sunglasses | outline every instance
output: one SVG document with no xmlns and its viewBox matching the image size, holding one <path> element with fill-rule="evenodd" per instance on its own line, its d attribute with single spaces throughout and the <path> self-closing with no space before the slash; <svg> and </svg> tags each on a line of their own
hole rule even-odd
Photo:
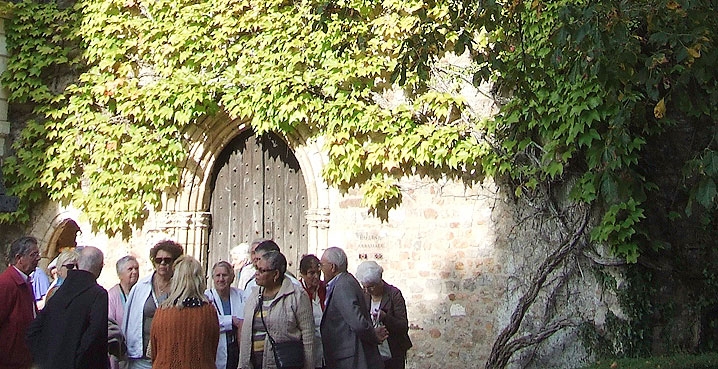
<svg viewBox="0 0 718 369">
<path fill-rule="evenodd" d="M 75 269 L 77 266 L 77 264 L 71 263 L 67 264 L 62 265 L 69 270 Z"/>
<path fill-rule="evenodd" d="M 161 258 L 155 258 L 154 261 L 157 264 L 172 264 L 175 260 L 174 258 L 168 257 L 163 257 L 165 258 L 159 257 Z"/>
</svg>

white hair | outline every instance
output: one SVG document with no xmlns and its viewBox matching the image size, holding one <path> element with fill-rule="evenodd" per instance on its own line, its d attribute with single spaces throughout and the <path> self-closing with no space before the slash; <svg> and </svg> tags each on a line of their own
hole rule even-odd
<svg viewBox="0 0 718 369">
<path fill-rule="evenodd" d="M 341 248 L 337 247 L 331 247 L 326 249 L 323 256 L 327 259 L 327 261 L 331 263 L 336 265 L 339 272 L 346 272 L 348 268 L 348 263 L 346 254 Z"/>
<path fill-rule="evenodd" d="M 235 255 L 239 257 L 247 255 L 249 252 L 249 244 L 244 242 L 234 247 L 230 250 L 230 255 Z"/>
<path fill-rule="evenodd" d="M 363 261 L 358 267 L 355 276 L 359 282 L 363 285 L 369 283 L 380 283 L 382 280 L 383 268 L 379 264 L 374 261 Z"/>
</svg>

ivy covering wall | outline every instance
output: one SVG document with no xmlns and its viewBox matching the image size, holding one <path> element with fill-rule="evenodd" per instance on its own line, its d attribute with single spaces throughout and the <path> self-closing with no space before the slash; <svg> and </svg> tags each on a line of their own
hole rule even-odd
<svg viewBox="0 0 718 369">
<path fill-rule="evenodd" d="M 178 185 L 179 165 L 187 154 L 181 132 L 192 122 L 224 109 L 230 116 L 248 118 L 256 131 L 286 133 L 301 128 L 308 138 L 324 137 L 329 160 L 323 173 L 328 183 L 343 190 L 359 186 L 371 211 L 385 219 L 401 201 L 400 177 L 411 175 L 458 179 L 473 185 L 489 175 L 516 196 L 529 196 L 539 186 L 572 180 L 571 200 L 594 205 L 597 221 L 591 234 L 595 243 L 609 245 L 615 255 L 635 262 L 643 251 L 661 249 L 673 241 L 651 231 L 649 217 L 700 223 L 703 234 L 715 232 L 718 131 L 718 101 L 715 3 L 708 0 L 592 1 L 480 1 L 476 0 L 294 1 L 79 0 L 75 2 L 42 2 L 26 0 L 4 5 L 12 15 L 6 25 L 10 60 L 2 81 L 9 90 L 13 118 L 24 123 L 3 168 L 10 193 L 22 197 L 21 211 L 0 218 L 4 222 L 28 222 L 33 207 L 48 199 L 75 204 L 98 229 L 113 233 L 131 228 L 161 204 L 161 193 Z M 433 66 L 448 53 L 469 55 L 474 65 L 456 74 L 467 80 L 494 82 L 497 100 L 503 103 L 499 114 L 491 118 L 476 117 L 458 93 L 459 81 L 439 91 L 433 81 L 453 78 Z M 693 141 L 681 146 L 680 171 L 667 189 L 659 187 L 650 159 L 671 129 L 689 133 Z M 407 102 L 392 108 L 379 106 L 376 97 L 391 87 L 402 90 Z M 658 214 L 647 214 L 647 207 L 669 190 L 673 193 Z"/>
</svg>

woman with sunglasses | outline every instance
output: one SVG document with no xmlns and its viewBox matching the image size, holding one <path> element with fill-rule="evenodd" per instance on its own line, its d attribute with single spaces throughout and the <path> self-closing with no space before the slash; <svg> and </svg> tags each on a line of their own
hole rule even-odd
<svg viewBox="0 0 718 369">
<path fill-rule="evenodd" d="M 127 350 L 127 356 L 130 369 L 150 369 L 152 364 L 148 350 L 152 321 L 158 306 L 168 298 L 173 274 L 173 262 L 185 252 L 181 246 L 172 240 L 161 241 L 150 249 L 150 258 L 154 267 L 154 273 L 140 280 L 131 290 L 127 298 L 122 328 L 126 340 Z"/>
<path fill-rule="evenodd" d="M 49 300 L 63 283 L 67 275 L 68 270 L 74 270 L 77 266 L 77 260 L 79 256 L 78 252 L 74 250 L 66 250 L 59 254 L 57 258 L 56 263 L 57 277 L 50 286 L 46 295 L 45 301 Z"/>
<path fill-rule="evenodd" d="M 285 276 L 287 264 L 285 256 L 277 251 L 270 251 L 262 255 L 256 262 L 255 280 L 259 288 L 254 288 L 245 303 L 244 314 L 244 321 L 241 328 L 240 353 L 240 369 L 271 369 L 278 368 L 275 361 L 273 344 L 290 341 L 298 341 L 302 343 L 304 362 L 303 369 L 314 369 L 314 323 L 311 303 L 308 296 L 301 286 L 296 285 Z"/>
</svg>

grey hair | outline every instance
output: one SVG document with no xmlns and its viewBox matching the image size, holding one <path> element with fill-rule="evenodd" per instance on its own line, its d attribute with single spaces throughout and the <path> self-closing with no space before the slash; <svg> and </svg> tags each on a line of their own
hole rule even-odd
<svg viewBox="0 0 718 369">
<path fill-rule="evenodd" d="M 359 282 L 363 285 L 369 283 L 380 283 L 382 280 L 383 268 L 379 264 L 374 261 L 363 261 L 358 267 L 355 276 Z"/>
<path fill-rule="evenodd" d="M 329 262 L 336 265 L 339 272 L 346 272 L 348 269 L 348 265 L 347 256 L 345 252 L 341 248 L 337 247 L 331 247 L 326 249 L 323 255 L 327 260 Z"/>
<path fill-rule="evenodd" d="M 13 241 L 10 247 L 10 252 L 8 255 L 8 260 L 10 265 L 15 265 L 18 256 L 25 256 L 33 246 L 39 246 L 39 242 L 35 237 L 29 236 L 25 236 L 17 239 L 18 240 Z"/>
<path fill-rule="evenodd" d="M 263 254 L 262 259 L 268 263 L 269 268 L 277 270 L 280 272 L 279 275 L 280 281 L 284 276 L 285 272 L 286 274 L 287 262 L 286 258 L 281 252 L 275 251 L 270 251 Z"/>
<path fill-rule="evenodd" d="M 83 270 L 90 272 L 96 276 L 99 276 L 102 270 L 104 262 L 104 256 L 101 250 L 95 247 L 91 246 L 84 246 L 80 252 L 80 255 L 78 259 L 78 269 Z"/>
<path fill-rule="evenodd" d="M 229 275 L 230 283 L 234 281 L 235 277 L 234 268 L 229 262 L 225 261 L 222 260 L 214 264 L 211 270 L 212 275 L 214 275 L 214 271 L 219 267 L 224 268 Z"/>
<path fill-rule="evenodd" d="M 137 259 L 134 256 L 130 255 L 126 255 L 119 259 L 116 263 L 116 271 L 118 275 L 119 275 L 121 271 L 128 262 L 135 261 L 136 263 Z"/>
</svg>

